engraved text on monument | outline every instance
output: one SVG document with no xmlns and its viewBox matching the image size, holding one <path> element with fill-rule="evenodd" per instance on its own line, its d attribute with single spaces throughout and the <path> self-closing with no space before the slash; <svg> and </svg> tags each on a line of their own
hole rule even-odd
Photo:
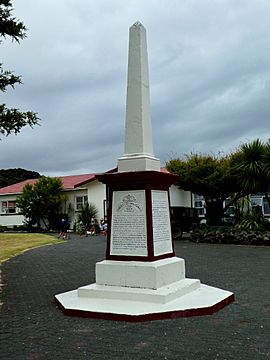
<svg viewBox="0 0 270 360">
<path fill-rule="evenodd" d="M 132 191 L 115 191 L 113 194 L 113 201 L 112 218 L 110 255 L 147 256 L 147 238 L 146 221 L 145 198 L 145 190 L 134 190 Z"/>
<path fill-rule="evenodd" d="M 170 222 L 169 207 L 168 195 L 167 191 L 152 190 L 152 207 L 153 229 L 154 251 L 155 256 L 173 252 L 172 251 L 172 242 Z"/>
</svg>

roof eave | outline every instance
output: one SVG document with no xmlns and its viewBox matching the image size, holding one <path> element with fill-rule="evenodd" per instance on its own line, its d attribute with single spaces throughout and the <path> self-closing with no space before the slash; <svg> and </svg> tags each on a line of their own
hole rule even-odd
<svg viewBox="0 0 270 360">
<path fill-rule="evenodd" d="M 93 177 L 93 178 L 85 180 L 74 185 L 74 189 L 82 186 L 83 185 L 87 184 L 88 183 L 92 182 L 97 179 L 96 177 L 96 173 Z"/>
</svg>

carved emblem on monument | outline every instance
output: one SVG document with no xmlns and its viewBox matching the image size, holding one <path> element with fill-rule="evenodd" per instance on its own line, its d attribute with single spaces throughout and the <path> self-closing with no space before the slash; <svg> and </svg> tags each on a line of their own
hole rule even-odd
<svg viewBox="0 0 270 360">
<path fill-rule="evenodd" d="M 125 196 L 124 196 L 121 201 L 117 204 L 117 208 L 116 211 L 119 212 L 132 212 L 137 211 L 141 212 L 142 210 L 142 205 L 139 203 L 134 195 L 129 194 Z"/>
</svg>

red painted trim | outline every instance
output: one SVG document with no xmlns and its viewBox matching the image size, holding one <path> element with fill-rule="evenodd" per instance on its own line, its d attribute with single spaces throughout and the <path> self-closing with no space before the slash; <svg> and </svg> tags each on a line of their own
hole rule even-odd
<svg viewBox="0 0 270 360">
<path fill-rule="evenodd" d="M 155 256 L 154 257 L 153 261 L 155 261 L 167 258 L 174 257 L 175 255 L 175 253 L 173 252 L 169 253 L 168 253 Z"/>
<path fill-rule="evenodd" d="M 106 254 L 106 258 L 107 260 L 110 259 L 110 247 L 111 231 L 112 213 L 112 195 L 113 193 L 109 187 L 108 186 L 109 201 L 109 205 L 107 217 L 107 239 Z"/>
<path fill-rule="evenodd" d="M 97 179 L 102 182 L 109 185 L 109 186 L 114 188 L 114 190 L 119 189 L 125 190 L 123 188 L 124 185 L 127 189 L 138 189 L 138 186 L 143 186 L 143 188 L 148 185 L 158 186 L 159 190 L 162 187 L 169 188 L 173 184 L 177 182 L 178 176 L 169 173 L 165 173 L 157 171 L 130 171 L 128 172 L 124 172 L 108 173 L 97 175 Z"/>
<path fill-rule="evenodd" d="M 173 253 L 166 253 L 152 258 L 151 260 L 149 256 L 139 256 L 121 255 L 108 255 L 108 258 L 106 255 L 106 260 L 126 261 L 133 261 L 150 262 L 155 261 L 167 258 L 173 257 L 176 255 Z"/>
<path fill-rule="evenodd" d="M 211 315 L 220 310 L 231 303 L 235 300 L 235 296 L 236 295 L 232 294 L 225 299 L 218 303 L 210 307 L 190 309 L 186 310 L 165 312 L 159 313 L 144 314 L 140 315 L 131 315 L 121 314 L 107 313 L 95 312 L 79 310 L 65 309 L 63 305 L 55 297 L 55 300 L 60 309 L 68 316 L 73 316 L 93 318 L 97 319 L 110 320 L 132 322 L 139 322 L 156 320 L 173 319 L 183 317 L 202 316 Z"/>
<path fill-rule="evenodd" d="M 146 216 L 147 236 L 147 241 L 148 255 L 148 259 L 149 261 L 153 261 L 154 259 L 154 252 L 153 235 L 152 208 L 152 196 L 151 191 L 152 190 L 148 189 L 146 191 Z"/>
<path fill-rule="evenodd" d="M 174 256 L 175 254 L 175 250 L 174 243 L 172 235 L 172 231 L 171 224 L 172 224 L 171 217 L 172 217 L 170 209 L 171 208 L 171 204 L 170 193 L 168 190 L 168 194 L 169 210 L 170 226 L 171 235 L 172 243 L 172 249 Z"/>
<path fill-rule="evenodd" d="M 147 262 L 151 261 L 148 256 L 143 256 L 119 255 L 109 255 L 107 259 L 109 260 L 124 261 L 136 261 Z"/>
</svg>

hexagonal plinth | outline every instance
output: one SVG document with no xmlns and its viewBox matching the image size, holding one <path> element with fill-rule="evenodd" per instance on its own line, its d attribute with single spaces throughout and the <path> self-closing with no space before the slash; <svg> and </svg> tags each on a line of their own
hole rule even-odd
<svg viewBox="0 0 270 360">
<path fill-rule="evenodd" d="M 216 288 L 201 284 L 199 280 L 195 279 L 188 279 L 184 277 L 184 261 L 175 257 L 170 259 L 160 260 L 150 263 L 136 262 L 126 263 L 126 267 L 122 264 L 116 261 L 102 262 L 97 264 L 99 283 L 84 286 L 72 291 L 61 294 L 55 296 L 55 299 L 66 315 L 71 315 L 107 319 L 130 321 L 140 321 L 190 316 L 209 315 L 219 310 L 234 300 L 234 293 Z M 133 281 L 136 286 L 131 286 L 132 284 L 128 281 Z M 164 277 L 167 272 L 168 277 Z M 178 270 L 175 275 L 175 270 Z"/>
</svg>

